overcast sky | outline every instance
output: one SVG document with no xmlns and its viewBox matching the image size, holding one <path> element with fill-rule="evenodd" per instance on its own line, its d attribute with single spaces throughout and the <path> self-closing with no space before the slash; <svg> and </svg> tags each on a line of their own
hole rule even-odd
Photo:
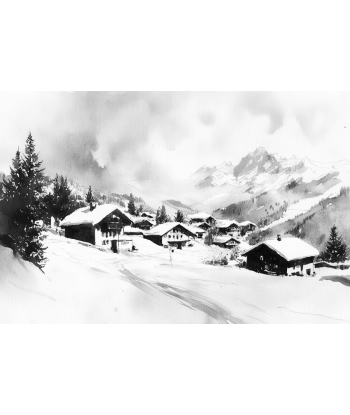
<svg viewBox="0 0 350 415">
<path fill-rule="evenodd" d="M 7 172 L 18 145 L 23 152 L 26 137 L 30 129 L 48 174 L 64 174 L 84 185 L 91 185 L 118 190 L 118 183 L 143 180 L 165 184 L 188 176 L 204 164 L 213 165 L 228 161 L 236 163 L 249 152 L 260 146 L 264 147 L 270 152 L 286 157 L 294 155 L 322 161 L 338 160 L 350 157 L 348 153 L 350 133 L 350 93 L 297 93 L 245 92 L 241 93 L 219 92 L 144 92 L 117 93 L 53 92 L 39 93 L 28 92 L 24 93 L 0 93 L 0 170 Z"/>
</svg>

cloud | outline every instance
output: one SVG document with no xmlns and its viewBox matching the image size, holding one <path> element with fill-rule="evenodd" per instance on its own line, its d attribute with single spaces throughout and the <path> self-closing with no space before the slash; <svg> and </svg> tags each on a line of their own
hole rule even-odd
<svg viewBox="0 0 350 415">
<path fill-rule="evenodd" d="M 100 166 L 93 155 L 94 151 L 98 148 L 98 142 L 95 136 L 88 132 L 82 133 L 77 133 L 67 134 L 55 141 L 51 142 L 52 151 L 48 152 L 46 157 L 44 158 L 47 168 L 51 173 L 56 172 L 67 176 L 71 178 L 79 178 L 82 185 L 97 184 L 103 179 L 107 179 L 105 177 L 106 168 Z"/>
<path fill-rule="evenodd" d="M 215 114 L 211 112 L 207 112 L 200 114 L 199 118 L 201 123 L 205 125 L 205 126 L 209 126 L 215 123 Z"/>
<path fill-rule="evenodd" d="M 255 116 L 265 115 L 269 117 L 270 125 L 268 133 L 271 134 L 275 133 L 278 129 L 282 127 L 283 123 L 283 119 L 284 115 L 283 110 L 273 94 L 266 92 L 247 92 L 242 95 L 242 101 L 243 105 L 246 109 L 250 113 Z"/>
<path fill-rule="evenodd" d="M 277 152 L 286 157 L 293 155 L 316 157 L 320 160 L 330 158 L 344 158 L 343 151 L 348 139 L 346 133 L 350 132 L 350 115 L 349 94 L 341 93 L 296 93 L 242 92 L 238 93 L 222 92 L 83 92 L 61 93 L 0 93 L 0 170 L 7 171 L 18 145 L 22 151 L 28 131 L 32 133 L 48 174 L 62 173 L 82 184 L 118 191 L 127 183 L 134 181 L 160 185 L 171 191 L 203 164 L 220 164 L 224 159 L 236 163 L 249 152 L 260 146 L 266 147 L 268 151 Z"/>
</svg>

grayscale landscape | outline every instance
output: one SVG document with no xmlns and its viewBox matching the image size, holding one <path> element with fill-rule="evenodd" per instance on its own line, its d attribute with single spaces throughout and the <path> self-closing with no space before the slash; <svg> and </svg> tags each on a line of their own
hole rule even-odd
<svg viewBox="0 0 350 415">
<path fill-rule="evenodd" d="M 271 323 L 350 323 L 350 160 L 349 149 L 350 113 L 350 93 L 196 92 L 15 92 L 0 94 L 0 108 L 5 116 L 1 119 L 0 189 L 0 323 Z"/>
</svg>

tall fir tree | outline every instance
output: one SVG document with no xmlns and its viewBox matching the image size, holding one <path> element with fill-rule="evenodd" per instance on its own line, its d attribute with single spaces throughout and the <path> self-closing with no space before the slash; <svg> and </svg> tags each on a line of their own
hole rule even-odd
<svg viewBox="0 0 350 415">
<path fill-rule="evenodd" d="M 134 215 L 136 215 L 137 212 L 136 211 L 135 200 L 133 195 L 131 192 L 129 201 L 128 206 L 128 210 L 129 214 Z"/>
<path fill-rule="evenodd" d="M 94 208 L 95 206 L 95 199 L 93 195 L 91 186 L 90 184 L 87 194 L 85 196 L 85 202 L 89 204 L 91 212 Z"/>
<path fill-rule="evenodd" d="M 45 259 L 45 248 L 43 244 L 42 226 L 40 222 L 44 215 L 45 206 L 43 202 L 43 190 L 44 178 L 42 164 L 36 152 L 34 140 L 30 132 L 26 141 L 24 158 L 21 158 L 18 150 L 12 163 L 10 180 L 4 183 L 5 193 L 1 206 L 4 213 L 8 216 L 10 225 L 10 235 L 14 238 L 16 251 L 25 259 L 35 264 L 41 269 L 44 267 Z"/>
<path fill-rule="evenodd" d="M 338 235 L 337 229 L 335 225 L 331 229 L 329 239 L 327 243 L 325 252 L 322 253 L 321 257 L 325 260 L 332 263 L 344 262 L 347 258 L 348 250 L 347 246 L 343 240 L 341 236 Z"/>
<path fill-rule="evenodd" d="M 74 205 L 75 205 L 75 201 L 73 197 L 71 197 L 71 190 L 68 184 L 67 178 L 66 178 L 57 175 L 53 181 L 53 193 L 50 192 L 49 194 L 45 195 L 44 199 L 46 207 L 46 221 L 49 221 L 52 215 L 57 223 L 65 217 L 71 212 Z"/>
<path fill-rule="evenodd" d="M 170 217 L 167 215 L 165 206 L 163 203 L 162 207 L 157 209 L 156 218 L 156 224 L 162 224 L 170 221 Z"/>
<path fill-rule="evenodd" d="M 60 183 L 58 191 L 58 201 L 60 209 L 59 210 L 58 217 L 60 220 L 67 216 L 70 210 L 71 206 L 71 190 L 68 184 L 68 182 L 67 177 L 60 176 Z"/>
<path fill-rule="evenodd" d="M 156 225 L 159 225 L 161 223 L 160 220 L 160 208 L 158 208 L 156 214 Z"/>
<path fill-rule="evenodd" d="M 204 243 L 209 246 L 213 244 L 215 236 L 216 237 L 218 233 L 218 232 L 217 228 L 214 226 L 210 226 L 212 227 L 208 228 L 207 235 L 205 236 Z"/>
<path fill-rule="evenodd" d="M 141 216 L 143 211 L 143 206 L 141 203 L 139 207 L 137 210 L 137 216 Z"/>
<path fill-rule="evenodd" d="M 184 214 L 181 210 L 177 210 L 175 217 L 175 222 L 178 222 L 183 223 L 185 219 Z"/>
<path fill-rule="evenodd" d="M 13 219 L 14 211 L 16 207 L 21 203 L 21 196 L 20 191 L 22 184 L 24 181 L 24 174 L 21 157 L 19 149 L 18 149 L 15 156 L 12 160 L 12 165 L 10 168 L 10 179 L 8 180 L 4 179 L 3 186 L 3 190 L 4 194 L 3 199 L 1 206 L 1 210 L 11 219 Z"/>
</svg>

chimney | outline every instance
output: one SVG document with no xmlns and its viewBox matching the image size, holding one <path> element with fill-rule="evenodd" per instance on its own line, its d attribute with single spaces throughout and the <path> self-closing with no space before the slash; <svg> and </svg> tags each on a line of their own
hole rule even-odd
<svg viewBox="0 0 350 415">
<path fill-rule="evenodd" d="M 281 236 L 279 233 L 277 236 L 277 240 L 280 241 L 282 240 Z"/>
</svg>

